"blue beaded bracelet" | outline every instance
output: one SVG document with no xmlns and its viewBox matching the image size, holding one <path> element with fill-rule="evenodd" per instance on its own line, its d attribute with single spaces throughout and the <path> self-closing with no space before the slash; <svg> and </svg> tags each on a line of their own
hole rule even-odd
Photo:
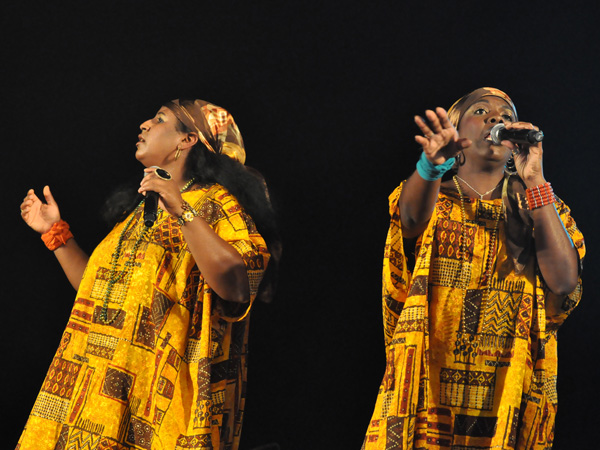
<svg viewBox="0 0 600 450">
<path fill-rule="evenodd" d="M 424 151 L 421 156 L 416 166 L 417 171 L 422 178 L 428 181 L 433 181 L 438 179 L 442 177 L 447 171 L 451 169 L 455 162 L 455 157 L 450 158 L 444 163 L 439 165 L 435 165 L 428 160 Z"/>
</svg>

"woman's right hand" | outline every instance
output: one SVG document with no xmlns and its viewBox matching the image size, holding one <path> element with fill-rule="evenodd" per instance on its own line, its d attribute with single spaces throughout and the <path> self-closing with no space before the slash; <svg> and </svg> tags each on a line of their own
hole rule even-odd
<svg viewBox="0 0 600 450">
<path fill-rule="evenodd" d="M 453 157 L 461 150 L 471 145 L 470 139 L 460 139 L 457 131 L 450 121 L 446 111 L 442 107 L 437 107 L 435 111 L 430 110 L 426 110 L 425 114 L 427 121 L 419 116 L 415 116 L 414 121 L 421 130 L 424 136 L 419 135 L 415 136 L 415 141 L 422 146 L 424 152 L 428 160 L 435 165 L 439 165 L 444 163 L 449 159 Z"/>
<path fill-rule="evenodd" d="M 25 198 L 20 206 L 21 212 L 21 216 L 28 226 L 34 230 L 42 234 L 46 233 L 52 228 L 53 224 L 61 220 L 59 208 L 51 193 L 49 186 L 45 186 L 43 192 L 46 202 L 45 204 L 38 198 L 33 189 L 29 190 Z"/>
</svg>

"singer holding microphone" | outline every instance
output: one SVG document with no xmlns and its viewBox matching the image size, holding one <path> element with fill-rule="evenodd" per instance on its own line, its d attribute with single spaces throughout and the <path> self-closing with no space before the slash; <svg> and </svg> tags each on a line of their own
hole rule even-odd
<svg viewBox="0 0 600 450">
<path fill-rule="evenodd" d="M 542 135 L 532 123 L 518 121 L 516 108 L 507 94 L 494 88 L 480 88 L 459 99 L 447 112 L 441 108 L 426 111 L 425 118 L 414 117 L 422 133 L 414 139 L 424 149 L 415 172 L 390 195 L 391 222 L 385 248 L 383 278 L 383 299 L 386 369 L 362 449 L 454 449 L 458 448 L 547 449 L 552 445 L 557 404 L 557 330 L 581 298 L 581 265 L 585 252 L 584 240 L 564 203 L 553 192 L 542 171 Z M 408 262 L 414 250 L 414 264 Z"/>
<path fill-rule="evenodd" d="M 231 115 L 225 109 L 201 100 L 173 100 L 161 108 L 153 118 L 142 123 L 135 157 L 146 167 L 138 190 L 119 192 L 108 201 L 108 215 L 113 217 L 116 225 L 89 257 L 79 248 L 48 187 L 44 187 L 45 204 L 30 189 L 20 208 L 23 220 L 41 234 L 46 245 L 53 251 L 77 294 L 69 322 L 20 440 L 18 449 L 49 450 L 89 442 L 92 448 L 189 449 L 238 449 L 245 399 L 246 365 L 249 314 L 255 298 L 269 301 L 280 248 L 274 213 L 262 178 L 244 166 L 245 152 L 241 134 Z"/>
</svg>

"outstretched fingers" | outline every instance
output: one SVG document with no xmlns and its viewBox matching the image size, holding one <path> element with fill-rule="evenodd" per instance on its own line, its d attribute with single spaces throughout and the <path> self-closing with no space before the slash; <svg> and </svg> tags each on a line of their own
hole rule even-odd
<svg viewBox="0 0 600 450">
<path fill-rule="evenodd" d="M 425 114 L 430 124 L 431 129 L 433 130 L 436 135 L 442 132 L 444 128 L 442 125 L 443 115 L 441 118 L 438 114 L 438 109 L 442 108 L 436 108 L 436 111 L 430 110 L 426 110 Z"/>
<path fill-rule="evenodd" d="M 456 136 L 456 131 L 449 119 L 445 108 L 438 107 L 434 110 L 425 110 L 425 119 L 420 116 L 415 116 L 415 122 L 420 129 L 425 139 L 431 139 L 437 135 L 442 135 L 446 141 L 448 136 Z M 420 143 L 424 142 L 422 136 L 420 139 L 415 139 Z"/>
<path fill-rule="evenodd" d="M 441 107 L 437 107 L 436 110 L 437 118 L 438 116 L 441 125 L 443 129 L 449 129 L 454 128 L 453 124 L 451 123 L 446 110 L 445 109 Z"/>
<path fill-rule="evenodd" d="M 428 123 L 421 116 L 415 115 L 414 120 L 416 124 L 419 128 L 425 137 L 425 138 L 421 136 L 416 136 L 425 139 L 426 138 L 431 138 L 434 134 L 433 130 L 429 127 Z"/>
</svg>

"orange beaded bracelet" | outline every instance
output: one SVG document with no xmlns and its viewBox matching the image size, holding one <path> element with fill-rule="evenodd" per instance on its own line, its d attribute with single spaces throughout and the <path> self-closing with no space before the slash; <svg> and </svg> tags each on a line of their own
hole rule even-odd
<svg viewBox="0 0 600 450">
<path fill-rule="evenodd" d="M 51 229 L 47 233 L 42 234 L 41 238 L 46 246 L 49 250 L 53 251 L 66 243 L 70 239 L 74 237 L 70 231 L 68 223 L 62 220 L 58 222 L 54 223 Z"/>
<path fill-rule="evenodd" d="M 556 199 L 554 195 L 553 190 L 549 182 L 527 189 L 526 192 L 527 209 L 531 210 L 539 208 L 556 202 Z"/>
</svg>

